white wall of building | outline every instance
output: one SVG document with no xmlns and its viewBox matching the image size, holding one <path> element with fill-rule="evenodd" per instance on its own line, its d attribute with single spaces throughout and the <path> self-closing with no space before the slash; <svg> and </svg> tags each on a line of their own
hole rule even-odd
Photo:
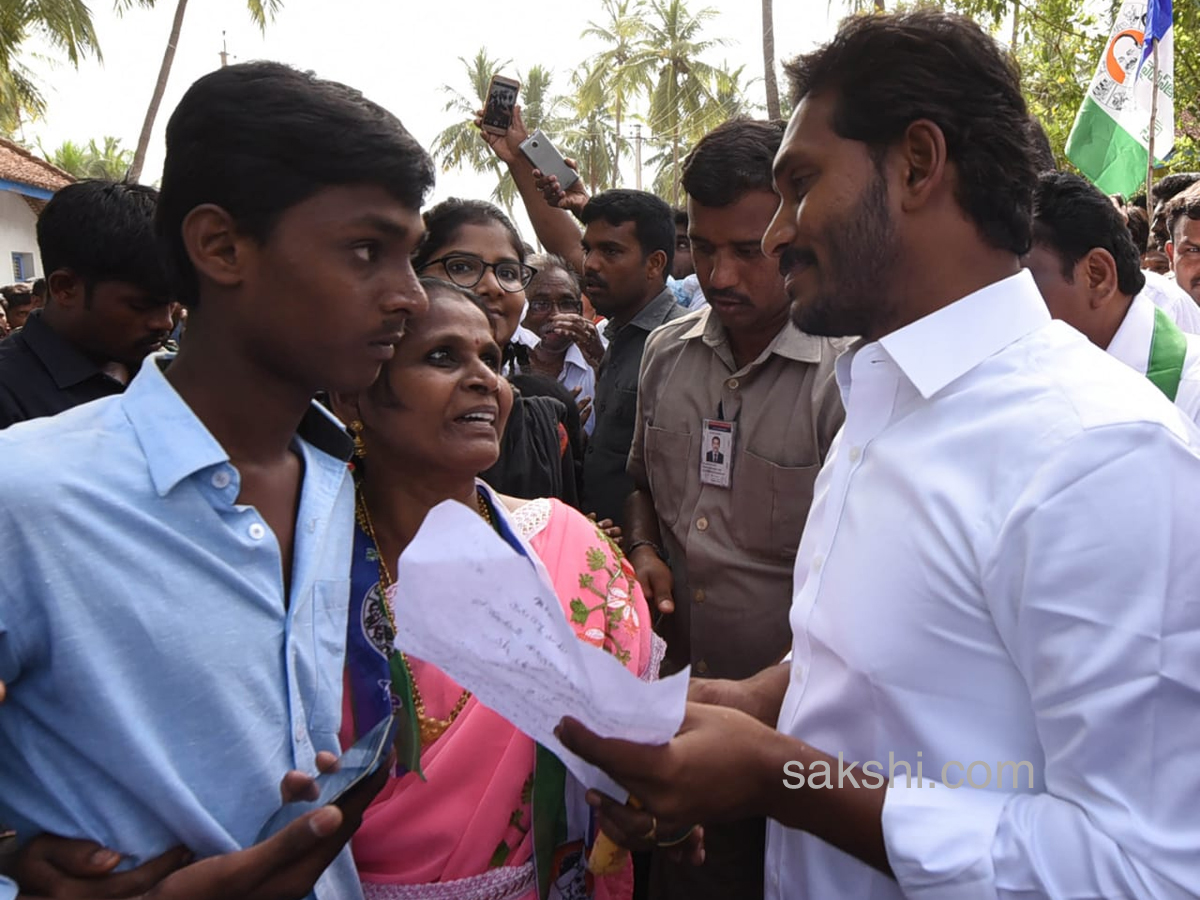
<svg viewBox="0 0 1200 900">
<path fill-rule="evenodd" d="M 13 281 L 13 268 L 12 257 L 13 253 L 30 253 L 34 256 L 35 276 L 42 276 L 43 272 L 36 242 L 36 215 L 20 194 L 0 190 L 0 285 L 8 284 Z"/>
</svg>

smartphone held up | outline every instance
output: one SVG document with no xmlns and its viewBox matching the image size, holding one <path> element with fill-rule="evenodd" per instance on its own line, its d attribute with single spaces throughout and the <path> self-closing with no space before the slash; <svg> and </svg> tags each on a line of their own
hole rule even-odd
<svg viewBox="0 0 1200 900">
<path fill-rule="evenodd" d="M 542 131 L 538 129 L 519 145 L 519 149 L 529 162 L 544 175 L 556 177 L 561 188 L 565 190 L 575 183 L 579 178 L 578 172 L 568 166 L 562 156 Z"/>
<path fill-rule="evenodd" d="M 485 132 L 500 135 L 506 134 L 512 123 L 513 110 L 516 102 L 520 86 L 519 81 L 500 75 L 494 75 L 489 85 L 487 99 L 483 114 L 481 126 Z"/>
</svg>

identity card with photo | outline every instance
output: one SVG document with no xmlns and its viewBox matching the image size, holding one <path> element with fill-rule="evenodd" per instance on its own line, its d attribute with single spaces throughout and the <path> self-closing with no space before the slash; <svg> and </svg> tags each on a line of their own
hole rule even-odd
<svg viewBox="0 0 1200 900">
<path fill-rule="evenodd" d="M 703 424 L 700 458 L 700 481 L 705 484 L 726 488 L 730 487 L 736 423 L 717 419 L 704 419 Z"/>
</svg>

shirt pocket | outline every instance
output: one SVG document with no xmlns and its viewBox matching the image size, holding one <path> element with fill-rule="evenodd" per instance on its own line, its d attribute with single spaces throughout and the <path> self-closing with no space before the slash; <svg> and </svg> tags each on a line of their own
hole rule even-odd
<svg viewBox="0 0 1200 900">
<path fill-rule="evenodd" d="M 644 465 L 656 512 L 661 522 L 671 528 L 679 519 L 686 496 L 690 466 L 699 466 L 692 457 L 692 434 L 675 432 L 653 426 L 647 426 L 645 438 Z"/>
<path fill-rule="evenodd" d="M 350 585 L 348 580 L 322 580 L 315 583 L 313 591 L 313 664 L 314 698 L 308 724 L 312 733 L 336 734 L 341 722 L 346 642 L 348 630 L 348 610 Z"/>
<path fill-rule="evenodd" d="M 819 465 L 792 467 L 778 465 L 747 451 L 742 451 L 735 464 L 732 482 L 731 503 L 734 514 L 734 541 L 742 550 L 763 558 L 794 560 L 812 500 L 814 482 L 820 469 Z"/>
</svg>

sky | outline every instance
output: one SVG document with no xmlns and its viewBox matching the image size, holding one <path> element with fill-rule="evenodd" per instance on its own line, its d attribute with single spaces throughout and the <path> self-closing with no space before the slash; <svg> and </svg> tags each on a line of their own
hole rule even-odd
<svg viewBox="0 0 1200 900">
<path fill-rule="evenodd" d="M 509 75 L 539 63 L 554 71 L 554 90 L 565 93 L 572 71 L 602 45 L 579 37 L 589 20 L 603 21 L 603 9 L 598 0 L 447 0 L 420 4 L 397 0 L 290 0 L 263 34 L 250 20 L 244 0 L 190 0 L 165 97 L 155 127 L 142 180 L 153 184 L 161 174 L 165 125 L 174 106 L 192 81 L 219 66 L 223 40 L 232 62 L 272 59 L 315 71 L 319 76 L 347 83 L 395 113 L 428 149 L 437 133 L 456 120 L 443 110 L 447 98 L 440 88 L 448 84 L 465 93 L 470 87 L 460 57 L 470 58 L 483 45 L 492 57 L 513 62 L 503 69 Z M 24 59 L 40 77 L 49 103 L 45 120 L 26 125 L 24 136 L 31 143 L 39 140 L 49 152 L 68 139 L 83 143 L 109 135 L 120 138 L 124 147 L 134 148 L 166 45 L 175 6 L 174 0 L 159 0 L 157 9 L 114 14 L 110 0 L 92 0 L 103 61 L 88 60 L 75 70 L 40 41 L 31 41 Z M 717 14 L 704 33 L 729 42 L 705 55 L 713 63 L 745 64 L 754 100 L 764 104 L 760 6 L 750 0 L 709 0 Z M 839 0 L 777 0 L 775 7 L 776 56 L 783 60 L 819 45 L 833 33 L 840 10 Z M 432 201 L 450 196 L 489 197 L 495 178 L 460 172 L 440 173 Z M 627 186 L 633 186 L 632 163 L 626 163 Z M 688 0 L 691 11 L 702 8 L 703 0 Z"/>
</svg>

